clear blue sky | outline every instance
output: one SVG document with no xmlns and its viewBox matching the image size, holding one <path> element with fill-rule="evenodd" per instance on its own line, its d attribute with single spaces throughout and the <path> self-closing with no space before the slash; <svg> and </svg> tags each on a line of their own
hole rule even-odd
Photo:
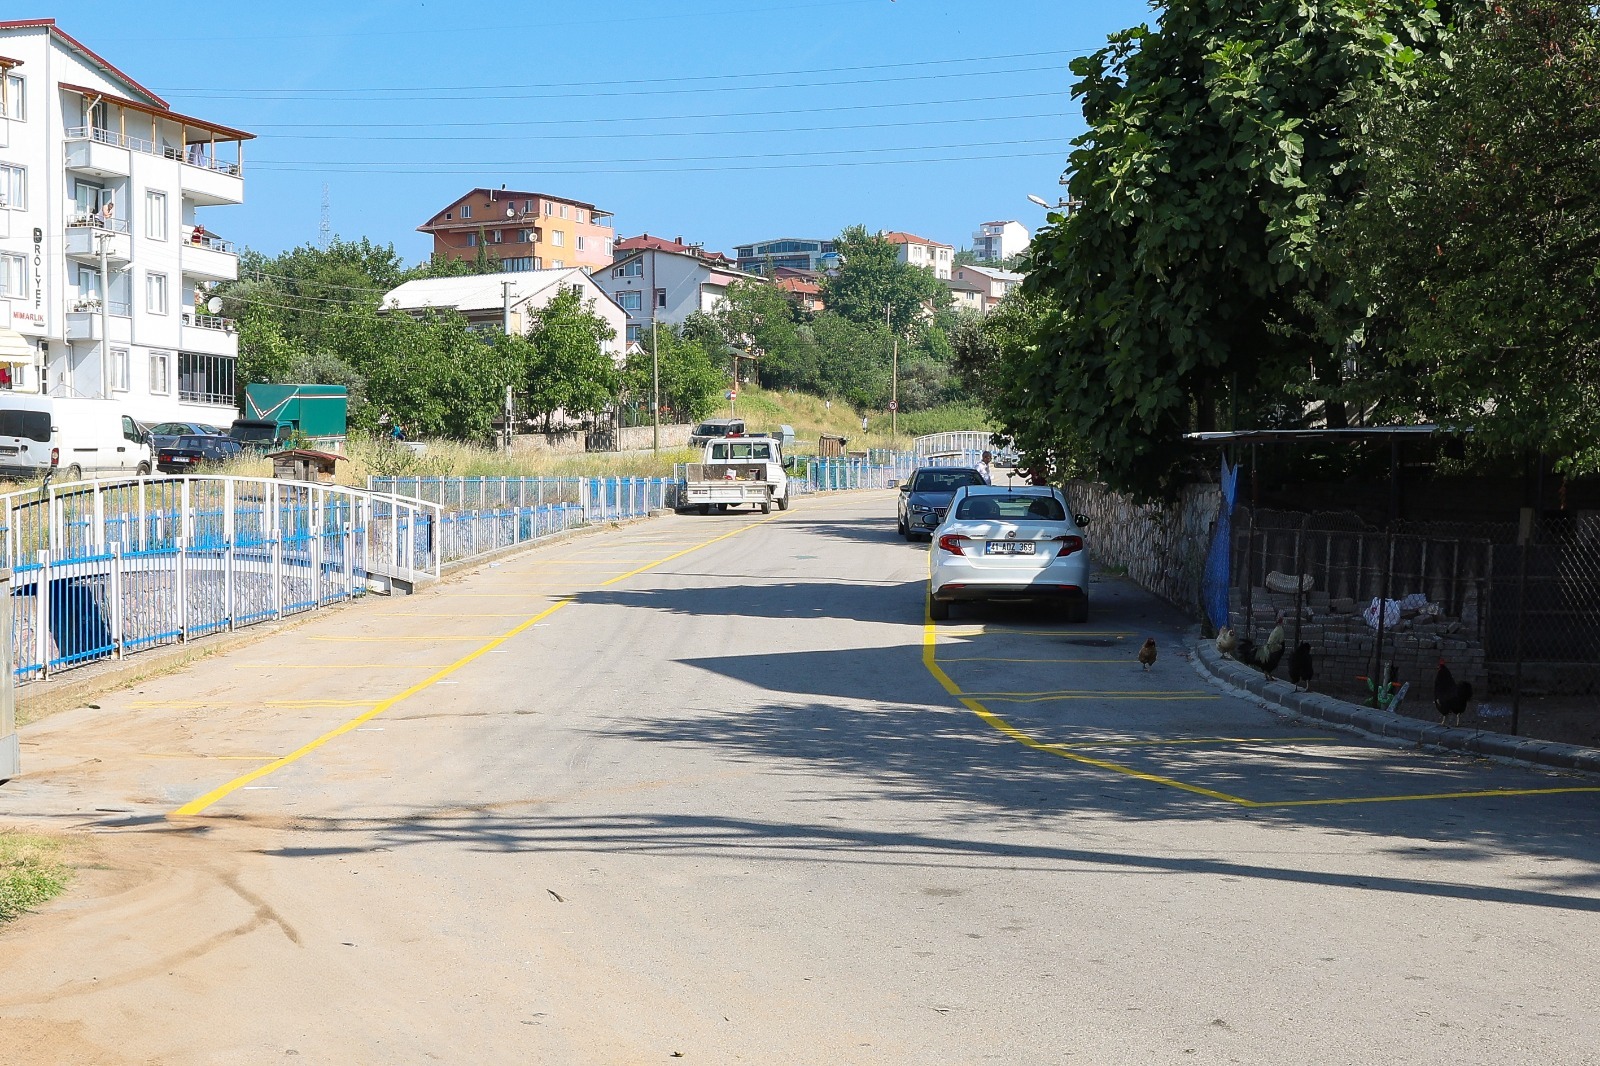
<svg viewBox="0 0 1600 1066">
<path fill-rule="evenodd" d="M 1098 48 L 1108 32 L 1154 18 L 1144 0 L 616 0 L 605 3 L 334 0 L 262 4 L 90 1 L 55 14 L 62 28 L 168 99 L 175 109 L 259 134 L 246 148 L 246 205 L 209 211 L 209 228 L 267 253 L 317 239 L 323 183 L 329 186 L 333 232 L 394 244 L 409 261 L 425 258 L 430 244 L 414 227 L 473 186 L 524 188 L 587 200 L 615 213 L 620 236 L 646 231 L 730 251 L 735 243 L 780 236 L 831 236 L 850 223 L 915 232 L 960 247 L 983 220 L 1015 218 L 1033 227 L 1043 220 L 1026 193 L 1054 198 L 1070 141 L 1083 127 L 1069 90 L 1071 56 Z"/>
</svg>

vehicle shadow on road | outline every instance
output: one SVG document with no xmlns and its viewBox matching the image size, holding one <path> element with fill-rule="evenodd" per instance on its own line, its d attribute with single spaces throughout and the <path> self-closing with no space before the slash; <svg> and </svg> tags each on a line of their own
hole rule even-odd
<svg viewBox="0 0 1600 1066">
<path fill-rule="evenodd" d="M 799 580 L 780 574 L 767 577 L 744 577 L 738 585 L 717 584 L 674 588 L 634 589 L 602 589 L 579 592 L 572 597 L 574 604 L 617 606 L 655 610 L 679 615 L 833 619 L 894 623 L 922 623 L 923 581 L 895 582 Z"/>
</svg>

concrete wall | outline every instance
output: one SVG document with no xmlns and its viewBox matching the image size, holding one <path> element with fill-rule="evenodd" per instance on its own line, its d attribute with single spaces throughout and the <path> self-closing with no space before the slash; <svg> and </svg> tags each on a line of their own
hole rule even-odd
<svg viewBox="0 0 1600 1066">
<path fill-rule="evenodd" d="M 1176 507 L 1140 503 L 1095 483 L 1075 480 L 1065 485 L 1065 492 L 1076 513 L 1086 515 L 1092 521 L 1085 533 L 1092 559 L 1101 566 L 1124 568 L 1132 579 L 1198 618 L 1200 612 L 1203 568 L 1221 498 L 1219 487 L 1212 485 L 1188 486 Z"/>
<path fill-rule="evenodd" d="M 513 440 L 513 454 L 557 453 L 570 454 L 585 452 L 588 435 L 583 428 L 547 433 L 517 434 Z M 618 442 L 618 450 L 626 451 L 649 450 L 652 446 L 652 426 L 622 428 Z M 663 424 L 660 428 L 662 448 L 686 448 L 692 426 L 687 424 Z"/>
<path fill-rule="evenodd" d="M 650 450 L 653 445 L 653 427 L 648 425 L 639 427 L 627 427 L 620 430 L 619 451 Z M 660 428 L 660 447 L 665 448 L 682 448 L 687 447 L 692 426 L 688 424 L 663 424 Z"/>
</svg>

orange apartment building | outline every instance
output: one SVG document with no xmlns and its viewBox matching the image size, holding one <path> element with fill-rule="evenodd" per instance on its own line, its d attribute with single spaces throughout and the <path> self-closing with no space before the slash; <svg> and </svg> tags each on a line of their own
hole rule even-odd
<svg viewBox="0 0 1600 1066">
<path fill-rule="evenodd" d="M 503 187 L 497 190 L 475 188 L 437 213 L 417 230 L 433 235 L 434 254 L 454 260 L 476 261 L 481 251 L 500 261 L 503 272 L 579 267 L 591 272 L 612 263 L 615 237 L 611 214 L 585 202 L 534 192 L 508 191 Z"/>
</svg>

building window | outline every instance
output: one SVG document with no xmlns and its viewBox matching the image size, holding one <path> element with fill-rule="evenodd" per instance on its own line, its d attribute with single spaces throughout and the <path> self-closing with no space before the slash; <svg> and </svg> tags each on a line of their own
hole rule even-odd
<svg viewBox="0 0 1600 1066">
<path fill-rule="evenodd" d="M 585 212 L 581 209 L 575 209 L 575 220 L 581 223 L 585 222 Z"/>
<path fill-rule="evenodd" d="M 461 219 L 469 219 L 472 217 L 471 206 L 470 204 L 463 204 L 460 209 Z"/>
<path fill-rule="evenodd" d="M 657 288 L 655 291 L 655 306 L 658 308 L 665 308 L 667 305 L 667 290 L 664 288 Z"/>
<path fill-rule="evenodd" d="M 544 201 L 544 212 L 546 216 L 552 216 L 554 213 L 554 204 L 548 201 Z"/>
<path fill-rule="evenodd" d="M 467 233 L 466 238 L 467 248 L 477 247 L 478 241 L 478 235 L 475 233 Z"/>
<path fill-rule="evenodd" d="M 170 368 L 170 355 L 165 352 L 151 352 L 150 357 L 150 392 L 154 395 L 168 395 L 171 391 Z"/>
<path fill-rule="evenodd" d="M 568 205 L 562 204 L 560 207 L 560 217 L 564 219 L 568 218 Z"/>
<path fill-rule="evenodd" d="M 502 260 L 501 264 L 502 270 L 508 272 L 521 272 L 535 270 L 534 257 L 512 257 Z"/>
<path fill-rule="evenodd" d="M 581 235 L 576 236 L 576 250 L 581 252 L 585 250 L 586 244 L 585 237 Z"/>
<path fill-rule="evenodd" d="M 19 121 L 26 121 L 26 106 L 24 79 L 16 74 L 7 74 L 4 80 L 3 93 L 0 97 L 0 115 Z"/>
<path fill-rule="evenodd" d="M 610 238 L 604 241 L 604 253 L 608 258 L 613 256 L 613 242 Z"/>
<path fill-rule="evenodd" d="M 498 229 L 493 232 L 493 243 L 499 244 L 503 242 L 503 231 Z"/>
<path fill-rule="evenodd" d="M 7 164 L 0 164 L 0 208 L 7 208 L 13 210 L 27 210 L 27 172 L 25 167 Z"/>
<path fill-rule="evenodd" d="M 129 351 L 124 348 L 113 348 L 110 352 L 110 362 L 111 384 L 113 391 L 129 392 Z"/>
<path fill-rule="evenodd" d="M 626 311 L 637 312 L 642 309 L 642 293 L 637 290 L 624 290 L 616 294 L 616 298 L 620 307 Z"/>
<path fill-rule="evenodd" d="M 518 235 L 518 243 L 527 244 L 534 243 L 533 231 L 530 229 L 521 229 Z"/>
<path fill-rule="evenodd" d="M 552 231 L 550 242 L 553 246 L 558 247 L 564 246 L 564 231 Z"/>
<path fill-rule="evenodd" d="M 626 341 L 631 343 L 639 341 L 642 327 L 639 325 L 628 325 L 626 328 Z"/>
<path fill-rule="evenodd" d="M 167 275 L 158 273 L 147 273 L 146 277 L 147 285 L 147 311 L 152 314 L 163 315 L 168 314 L 167 285 Z"/>
<path fill-rule="evenodd" d="M 0 254 L 0 298 L 19 299 L 28 297 L 28 277 L 26 256 L 17 254 Z"/>
<path fill-rule="evenodd" d="M 564 261 L 560 260 L 555 260 L 551 265 L 551 269 L 564 269 Z"/>
<path fill-rule="evenodd" d="M 642 277 L 642 259 L 634 259 L 613 270 L 611 275 L 616 278 Z"/>
<path fill-rule="evenodd" d="M 523 212 L 525 214 L 531 214 L 535 212 L 535 201 L 531 200 L 525 200 Z"/>
<path fill-rule="evenodd" d="M 146 194 L 146 236 L 150 239 L 162 241 L 167 240 L 167 195 L 160 191 L 148 190 Z"/>
<path fill-rule="evenodd" d="M 179 392 L 181 401 L 232 406 L 235 402 L 235 357 L 207 355 L 184 352 L 179 354 Z"/>
</svg>

